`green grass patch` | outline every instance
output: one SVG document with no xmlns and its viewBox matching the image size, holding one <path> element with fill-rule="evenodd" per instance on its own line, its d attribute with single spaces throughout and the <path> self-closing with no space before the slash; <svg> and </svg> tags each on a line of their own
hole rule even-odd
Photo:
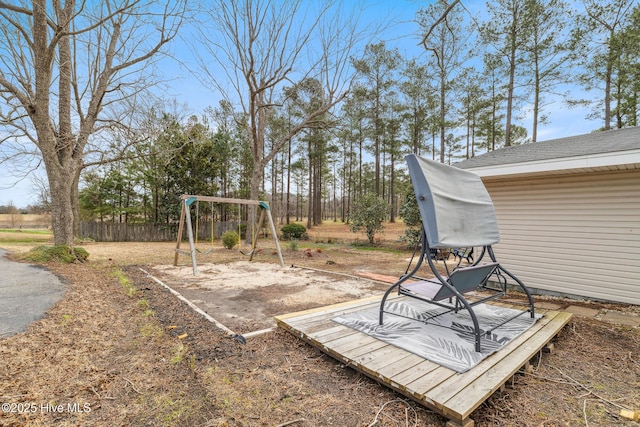
<svg viewBox="0 0 640 427">
<path fill-rule="evenodd" d="M 164 335 L 164 331 L 155 321 L 151 320 L 144 323 L 140 328 L 140 335 L 146 338 L 159 337 Z"/>
<path fill-rule="evenodd" d="M 396 254 L 402 254 L 406 252 L 406 250 L 381 246 L 372 246 L 367 243 L 359 242 L 349 244 L 354 248 L 360 251 L 381 252 Z"/>
<path fill-rule="evenodd" d="M 137 294 L 137 289 L 131 282 L 124 272 L 119 269 L 117 269 L 111 272 L 111 276 L 116 278 L 119 282 L 126 294 L 131 297 Z"/>
<path fill-rule="evenodd" d="M 48 237 L 52 236 L 52 232 L 50 230 L 46 230 L 30 229 L 31 230 L 23 229 L 0 229 L 0 232 L 5 233 L 11 233 L 30 234 L 41 235 L 48 236 Z"/>
<path fill-rule="evenodd" d="M 183 361 L 187 353 L 187 349 L 185 345 L 180 342 L 179 341 L 172 349 L 173 355 L 169 361 L 173 364 L 177 364 Z"/>
<path fill-rule="evenodd" d="M 9 229 L 0 229 L 0 242 L 9 243 L 28 243 L 49 242 L 53 237 L 51 230 L 31 230 Z"/>
<path fill-rule="evenodd" d="M 54 262 L 63 263 L 84 262 L 89 257 L 89 253 L 84 248 L 78 247 L 74 247 L 73 250 L 67 245 L 56 245 L 54 246 L 38 246 L 33 248 L 21 257 L 23 259 L 30 262 L 41 263 Z"/>
</svg>

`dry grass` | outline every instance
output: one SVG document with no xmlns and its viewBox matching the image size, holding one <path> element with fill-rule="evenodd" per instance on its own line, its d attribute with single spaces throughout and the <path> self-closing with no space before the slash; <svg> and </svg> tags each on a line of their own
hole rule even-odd
<svg viewBox="0 0 640 427">
<path fill-rule="evenodd" d="M 33 323 L 25 333 L 0 340 L 0 402 L 37 404 L 36 413 L 0 413 L 0 426 L 94 425 L 207 426 L 443 426 L 446 420 L 398 396 L 282 331 L 251 338 L 245 347 L 228 338 L 201 317 L 145 276 L 137 266 L 171 265 L 173 261 L 175 242 L 153 244 L 123 243 L 113 244 L 91 243 L 83 245 L 90 253 L 89 263 L 47 266 L 68 282 L 68 293 L 40 320 Z M 494 395 L 472 415 L 478 426 L 638 425 L 619 417 L 619 407 L 640 408 L 640 332 L 636 329 L 579 317 L 559 335 L 555 352 L 542 354 L 533 374 L 517 376 L 515 388 Z M 387 239 L 391 248 L 372 251 L 326 242 L 352 234 L 339 224 L 326 224 L 312 231 L 312 239 L 296 251 L 285 250 L 286 262 L 352 274 L 358 270 L 394 275 L 402 272 L 410 253 L 400 251 L 389 228 Z M 217 248 L 200 262 L 224 262 L 247 259 L 237 252 Z M 39 408 L 70 403 L 87 404 L 91 412 L 43 412 Z M 34 244 L 0 242 L 0 246 L 15 252 L 25 251 Z M 259 261 L 276 262 L 265 240 Z M 307 256 L 304 247 L 314 247 L 313 256 Z M 625 306 L 601 305 L 606 308 L 624 310 Z M 188 257 L 180 257 L 181 264 L 188 265 Z"/>
<path fill-rule="evenodd" d="M 50 215 L 21 214 L 0 214 L 0 227 L 5 228 L 16 228 L 25 227 L 32 228 L 36 227 L 45 229 L 51 225 Z"/>
</svg>

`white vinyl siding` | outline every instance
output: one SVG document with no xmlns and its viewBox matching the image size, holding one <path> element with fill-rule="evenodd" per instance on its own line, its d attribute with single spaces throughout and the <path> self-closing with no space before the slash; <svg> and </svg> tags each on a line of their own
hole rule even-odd
<svg viewBox="0 0 640 427">
<path fill-rule="evenodd" d="M 576 296 L 635 304 L 640 304 L 640 170 L 590 173 L 520 178 L 483 178 L 494 203 L 500 231 L 501 241 L 493 247 L 499 261 L 531 288 L 556 294 Z"/>
</svg>

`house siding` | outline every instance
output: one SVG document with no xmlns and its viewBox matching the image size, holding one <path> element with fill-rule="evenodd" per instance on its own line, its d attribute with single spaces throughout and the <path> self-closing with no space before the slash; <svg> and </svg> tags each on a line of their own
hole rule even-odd
<svg viewBox="0 0 640 427">
<path fill-rule="evenodd" d="M 583 173 L 538 177 L 493 179 L 489 177 L 482 178 L 493 200 L 500 230 L 501 241 L 493 247 L 498 258 L 504 266 L 517 275 L 529 287 L 540 292 L 636 304 L 640 304 L 640 170 Z"/>
</svg>

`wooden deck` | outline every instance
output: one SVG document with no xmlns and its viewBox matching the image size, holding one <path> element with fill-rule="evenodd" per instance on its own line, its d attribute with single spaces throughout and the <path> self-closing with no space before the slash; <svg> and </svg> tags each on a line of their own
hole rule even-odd
<svg viewBox="0 0 640 427">
<path fill-rule="evenodd" d="M 569 313 L 537 309 L 537 313 L 544 315 L 534 325 L 499 351 L 480 362 L 477 366 L 462 374 L 457 373 L 397 347 L 385 343 L 348 327 L 335 323 L 330 319 L 339 315 L 379 305 L 380 296 L 363 299 L 276 317 L 277 325 L 349 366 L 449 419 L 448 425 L 469 427 L 474 424 L 470 414 L 495 392 L 500 389 L 541 350 L 545 348 L 573 316 Z"/>
</svg>

